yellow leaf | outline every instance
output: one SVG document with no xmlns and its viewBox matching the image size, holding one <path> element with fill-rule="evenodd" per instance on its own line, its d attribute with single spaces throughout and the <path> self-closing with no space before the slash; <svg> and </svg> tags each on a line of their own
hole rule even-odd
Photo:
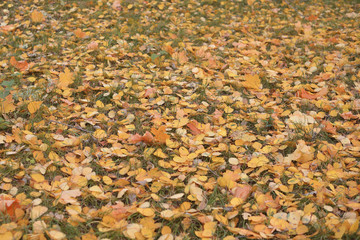
<svg viewBox="0 0 360 240">
<path fill-rule="evenodd" d="M 173 195 L 168 198 L 172 199 L 179 199 L 183 197 L 184 195 L 184 193 L 180 193 Z"/>
<path fill-rule="evenodd" d="M 253 3 L 256 1 L 254 0 L 247 0 L 247 4 L 250 6 L 254 4 Z"/>
<path fill-rule="evenodd" d="M 238 75 L 236 70 L 232 69 L 226 69 L 225 71 L 225 75 L 227 75 L 229 77 L 236 77 Z"/>
<path fill-rule="evenodd" d="M 93 186 L 89 188 L 90 191 L 96 193 L 103 193 L 103 190 L 98 186 Z"/>
<path fill-rule="evenodd" d="M 167 156 L 160 148 L 158 149 L 154 152 L 154 155 L 158 157 L 162 158 L 166 159 L 164 158 L 168 158 L 168 154 Z"/>
<path fill-rule="evenodd" d="M 137 208 L 137 211 L 141 214 L 147 217 L 151 217 L 154 216 L 155 212 L 152 208 Z"/>
<path fill-rule="evenodd" d="M 227 105 L 224 109 L 224 112 L 228 114 L 233 112 L 234 110 L 234 109 L 228 106 Z"/>
<path fill-rule="evenodd" d="M 359 219 L 356 219 L 352 225 L 350 226 L 349 233 L 352 234 L 356 232 L 358 230 L 359 226 Z"/>
<path fill-rule="evenodd" d="M 235 240 L 238 239 L 233 236 L 228 236 L 223 239 L 224 240 Z"/>
<path fill-rule="evenodd" d="M 31 14 L 31 19 L 32 21 L 37 23 L 40 22 L 44 21 L 44 15 L 40 12 L 36 10 L 34 10 Z"/>
<path fill-rule="evenodd" d="M 174 120 L 173 122 L 173 126 L 171 127 L 176 128 L 180 128 L 186 125 L 189 121 L 189 119 L 187 118 L 182 118 L 178 120 Z"/>
<path fill-rule="evenodd" d="M 163 10 L 165 6 L 164 3 L 160 3 L 158 6 L 159 9 L 162 10 Z"/>
<path fill-rule="evenodd" d="M 165 210 L 161 212 L 160 215 L 161 217 L 165 219 L 169 219 L 174 216 L 174 212 L 171 210 Z"/>
<path fill-rule="evenodd" d="M 179 147 L 179 143 L 177 142 L 171 141 L 170 139 L 166 139 L 166 146 L 170 148 L 174 148 L 172 149 L 177 148 Z"/>
<path fill-rule="evenodd" d="M 288 230 L 290 227 L 290 225 L 286 220 L 277 218 L 276 217 L 272 217 L 274 218 L 271 218 L 270 223 L 276 230 L 281 231 Z"/>
<path fill-rule="evenodd" d="M 154 193 L 156 193 L 161 190 L 161 189 L 163 185 L 162 183 L 158 182 L 154 182 L 151 186 L 151 191 Z"/>
<path fill-rule="evenodd" d="M 311 213 L 313 213 L 317 210 L 316 209 L 313 203 L 310 203 L 306 205 L 304 209 L 304 215 Z"/>
<path fill-rule="evenodd" d="M 263 155 L 261 155 L 261 156 L 253 158 L 249 161 L 247 165 L 249 166 L 247 167 L 253 168 L 260 167 L 264 165 L 269 162 L 268 158 L 267 158 Z"/>
<path fill-rule="evenodd" d="M 287 183 L 291 185 L 297 184 L 301 181 L 300 180 L 296 178 L 293 178 L 289 179 Z"/>
<path fill-rule="evenodd" d="M 327 176 L 328 180 L 333 181 L 340 179 L 338 178 L 341 177 L 341 174 L 339 174 L 339 171 L 335 170 L 330 170 L 326 172 L 326 178 Z"/>
<path fill-rule="evenodd" d="M 234 207 L 236 207 L 240 205 L 244 202 L 241 198 L 234 197 L 230 202 L 230 204 Z"/>
<path fill-rule="evenodd" d="M 94 137 L 98 139 L 102 139 L 106 137 L 107 135 L 105 131 L 101 129 L 97 129 L 93 134 Z"/>
<path fill-rule="evenodd" d="M 179 163 L 183 163 L 187 161 L 189 159 L 185 157 L 176 156 L 176 154 L 173 159 L 174 162 Z"/>
<path fill-rule="evenodd" d="M 47 212 L 48 208 L 44 206 L 36 206 L 32 208 L 30 215 L 31 219 L 34 220 L 41 216 L 42 215 Z"/>
<path fill-rule="evenodd" d="M 258 75 L 245 75 L 245 80 L 246 81 L 242 82 L 243 87 L 250 89 L 259 90 L 262 88 L 262 85 Z"/>
<path fill-rule="evenodd" d="M 126 228 L 123 233 L 125 236 L 126 237 L 130 238 L 131 239 L 136 239 L 136 237 L 140 232 L 142 228 L 142 225 L 138 224 L 128 224 L 126 227 Z"/>
<path fill-rule="evenodd" d="M 104 103 L 99 100 L 96 101 L 96 106 L 99 108 L 104 108 L 105 104 L 104 106 Z"/>
<path fill-rule="evenodd" d="M 166 234 L 171 234 L 172 232 L 171 228 L 167 226 L 163 226 L 165 227 L 162 227 L 161 234 L 165 235 Z"/>
<path fill-rule="evenodd" d="M 31 177 L 34 181 L 39 182 L 43 182 L 45 180 L 44 176 L 38 173 L 34 173 L 36 174 L 31 174 Z"/>
<path fill-rule="evenodd" d="M 181 157 L 188 156 L 189 155 L 189 151 L 184 147 L 181 147 L 180 146 L 179 151 Z"/>
<path fill-rule="evenodd" d="M 308 227 L 304 225 L 301 225 L 296 228 L 296 233 L 299 235 L 306 234 L 304 233 L 308 232 Z"/>
<path fill-rule="evenodd" d="M 202 233 L 202 237 L 209 238 L 211 238 L 215 232 L 217 224 L 216 222 L 206 222 L 204 225 L 204 231 Z"/>
<path fill-rule="evenodd" d="M 0 239 L 5 240 L 13 240 L 14 238 L 12 233 L 8 231 L 7 232 L 1 233 L 0 234 Z"/>
<path fill-rule="evenodd" d="M 144 158 L 147 159 L 152 155 L 150 154 L 153 154 L 155 150 L 155 148 L 146 148 L 143 153 L 144 154 Z"/>
<path fill-rule="evenodd" d="M 32 101 L 34 102 L 30 102 L 28 105 L 28 109 L 31 114 L 35 113 L 40 107 L 42 103 L 42 101 Z"/>
<path fill-rule="evenodd" d="M 113 182 L 111 178 L 107 176 L 103 176 L 103 180 L 106 185 L 112 185 Z"/>
<path fill-rule="evenodd" d="M 9 96 L 6 96 L 4 100 L 2 99 L 0 99 L 0 113 L 9 113 L 14 111 L 16 107 L 15 106 L 13 103 L 12 95 L 7 95 Z"/>
<path fill-rule="evenodd" d="M 197 184 L 191 184 L 190 187 L 190 193 L 195 196 L 197 200 L 202 201 L 204 200 L 203 195 L 203 190 L 200 188 L 195 185 Z"/>
<path fill-rule="evenodd" d="M 66 239 L 66 235 L 64 233 L 57 230 L 50 230 L 48 233 L 51 239 L 55 240 L 59 240 Z"/>
<path fill-rule="evenodd" d="M 65 72 L 64 73 L 60 73 L 59 77 L 59 81 L 57 85 L 58 87 L 59 88 L 63 90 L 68 88 L 69 85 L 73 83 L 73 75 L 68 68 L 65 68 Z"/>
</svg>

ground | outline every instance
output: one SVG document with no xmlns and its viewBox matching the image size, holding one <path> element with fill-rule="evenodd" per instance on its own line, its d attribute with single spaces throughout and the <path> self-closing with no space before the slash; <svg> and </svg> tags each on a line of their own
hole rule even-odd
<svg viewBox="0 0 360 240">
<path fill-rule="evenodd" d="M 306 0 L 173 0 L 169 1 L 101 0 L 82 1 L 62 0 L 4 1 L 0 5 L 0 239 L 227 239 L 359 239 L 360 181 L 360 5 L 358 1 Z"/>
</svg>

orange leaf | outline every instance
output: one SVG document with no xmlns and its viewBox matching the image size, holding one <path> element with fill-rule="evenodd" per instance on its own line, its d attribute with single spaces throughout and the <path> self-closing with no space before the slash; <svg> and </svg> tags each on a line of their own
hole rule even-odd
<svg viewBox="0 0 360 240">
<path fill-rule="evenodd" d="M 44 15 L 40 12 L 36 10 L 34 10 L 31 14 L 31 20 L 34 22 L 40 22 L 44 21 Z"/>
<path fill-rule="evenodd" d="M 306 18 L 310 21 L 314 21 L 318 19 L 318 16 L 312 15 L 311 15 Z"/>
<path fill-rule="evenodd" d="M 142 136 L 136 133 L 135 135 L 131 135 L 128 139 L 129 142 L 133 144 L 135 144 L 142 141 Z"/>
<path fill-rule="evenodd" d="M 5 33 L 9 33 L 7 32 L 14 31 L 16 29 L 15 25 L 11 24 L 12 25 L 8 25 L 2 26 L 0 28 L 0 32 Z"/>
<path fill-rule="evenodd" d="M 345 112 L 341 114 L 341 117 L 345 119 L 346 120 L 359 118 L 355 115 L 353 115 L 353 113 L 349 111 L 350 112 Z"/>
<path fill-rule="evenodd" d="M 154 138 L 152 134 L 150 132 L 146 131 L 146 133 L 142 136 L 136 133 L 135 135 L 131 135 L 128 139 L 129 142 L 133 144 L 135 144 L 142 141 L 143 142 L 148 144 L 152 144 L 154 140 Z"/>
<path fill-rule="evenodd" d="M 74 32 L 75 36 L 79 38 L 84 38 L 88 35 L 79 28 L 77 28 Z"/>
<path fill-rule="evenodd" d="M 16 199 L 15 199 L 8 195 L 0 195 L 0 211 L 8 215 L 13 218 L 15 217 L 15 210 L 19 208 L 21 208 L 19 201 Z"/>
<path fill-rule="evenodd" d="M 151 131 L 154 135 L 156 137 L 154 137 L 157 142 L 162 143 L 166 143 L 166 140 L 170 138 L 170 136 L 166 134 L 166 127 L 164 126 L 160 126 L 158 130 L 154 128 L 151 129 Z"/>
<path fill-rule="evenodd" d="M 193 135 L 197 135 L 202 133 L 202 131 L 197 128 L 198 122 L 194 120 L 190 122 L 187 124 L 187 128 L 188 126 Z"/>
<path fill-rule="evenodd" d="M 326 95 L 328 91 L 328 89 L 326 88 L 321 89 L 320 91 L 314 94 L 307 92 L 303 87 L 298 93 L 301 98 L 309 99 L 312 100 Z"/>
<path fill-rule="evenodd" d="M 10 64 L 16 68 L 21 71 L 25 71 L 29 69 L 29 64 L 25 61 L 17 61 L 13 55 L 10 60 Z"/>
<path fill-rule="evenodd" d="M 94 41 L 93 41 L 87 45 L 87 49 L 90 50 L 94 50 L 98 49 L 98 42 Z"/>
<path fill-rule="evenodd" d="M 164 50 L 170 54 L 171 56 L 174 52 L 174 49 L 170 46 L 172 45 L 165 45 L 164 48 Z"/>
<path fill-rule="evenodd" d="M 322 123 L 324 126 L 325 131 L 332 134 L 336 134 L 336 127 L 334 127 L 332 123 L 328 121 L 322 121 Z"/>
<path fill-rule="evenodd" d="M 252 189 L 252 187 L 248 185 L 245 185 L 240 187 L 240 186 L 235 188 L 234 191 L 234 196 L 238 198 L 242 198 L 240 199 L 245 200 L 250 196 Z"/>
<path fill-rule="evenodd" d="M 114 210 L 111 213 L 111 215 L 119 221 L 121 219 L 125 218 L 131 214 L 131 213 L 128 212 L 129 208 L 129 207 L 124 205 L 124 203 L 120 202 L 119 201 L 116 205 L 112 205 L 111 208 Z"/>
<path fill-rule="evenodd" d="M 148 144 L 149 144 L 153 143 L 154 139 L 154 138 L 150 132 L 146 131 L 146 132 L 142 137 L 142 141 Z"/>
</svg>

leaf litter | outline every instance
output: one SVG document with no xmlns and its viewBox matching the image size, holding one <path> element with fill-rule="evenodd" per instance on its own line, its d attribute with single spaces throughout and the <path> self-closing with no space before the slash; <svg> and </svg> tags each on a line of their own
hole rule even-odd
<svg viewBox="0 0 360 240">
<path fill-rule="evenodd" d="M 0 57 L 0 201 L 0 239 L 131 239 L 288 239 L 359 238 L 359 232 L 360 85 L 359 4 L 355 1 L 268 1 L 264 0 L 230 1 L 160 1 L 98 0 L 94 1 L 4 1 L 0 3 Z"/>
</svg>

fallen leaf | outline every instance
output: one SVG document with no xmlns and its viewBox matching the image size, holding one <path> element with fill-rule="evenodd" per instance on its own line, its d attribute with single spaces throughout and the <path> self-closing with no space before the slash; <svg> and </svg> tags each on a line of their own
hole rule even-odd
<svg viewBox="0 0 360 240">
<path fill-rule="evenodd" d="M 36 206 L 31 209 L 31 211 L 30 216 L 32 220 L 35 220 L 40 217 L 48 211 L 48 208 L 44 206 Z"/>
<path fill-rule="evenodd" d="M 74 32 L 74 33 L 77 38 L 81 38 L 82 39 L 87 37 L 87 34 L 84 32 L 79 28 L 77 28 Z"/>
<path fill-rule="evenodd" d="M 44 15 L 40 12 L 36 10 L 34 10 L 33 12 L 32 10 L 31 16 L 31 20 L 36 23 L 43 22 L 45 18 L 44 19 Z"/>
<path fill-rule="evenodd" d="M 261 90 L 262 86 L 260 79 L 258 75 L 245 75 L 245 81 L 241 83 L 243 87 L 247 88 L 248 89 Z"/>
<path fill-rule="evenodd" d="M 67 89 L 69 85 L 71 85 L 73 83 L 73 79 L 74 79 L 73 75 L 68 68 L 65 68 L 65 69 L 64 73 L 60 73 L 59 78 L 58 85 L 57 83 L 58 88 L 62 89 L 63 90 Z"/>
<path fill-rule="evenodd" d="M 23 72 L 29 69 L 30 65 L 25 61 L 17 61 L 13 55 L 10 60 L 10 64 L 22 72 Z"/>
<path fill-rule="evenodd" d="M 14 218 L 16 209 L 20 209 L 21 208 L 20 204 L 18 200 L 11 197 L 11 196 L 3 194 L 1 194 L 0 197 L 0 212 L 4 213 L 8 215 L 12 218 Z"/>
<path fill-rule="evenodd" d="M 31 114 L 33 114 L 38 111 L 38 110 L 42 104 L 42 101 L 33 101 L 28 104 L 28 109 Z"/>
</svg>

